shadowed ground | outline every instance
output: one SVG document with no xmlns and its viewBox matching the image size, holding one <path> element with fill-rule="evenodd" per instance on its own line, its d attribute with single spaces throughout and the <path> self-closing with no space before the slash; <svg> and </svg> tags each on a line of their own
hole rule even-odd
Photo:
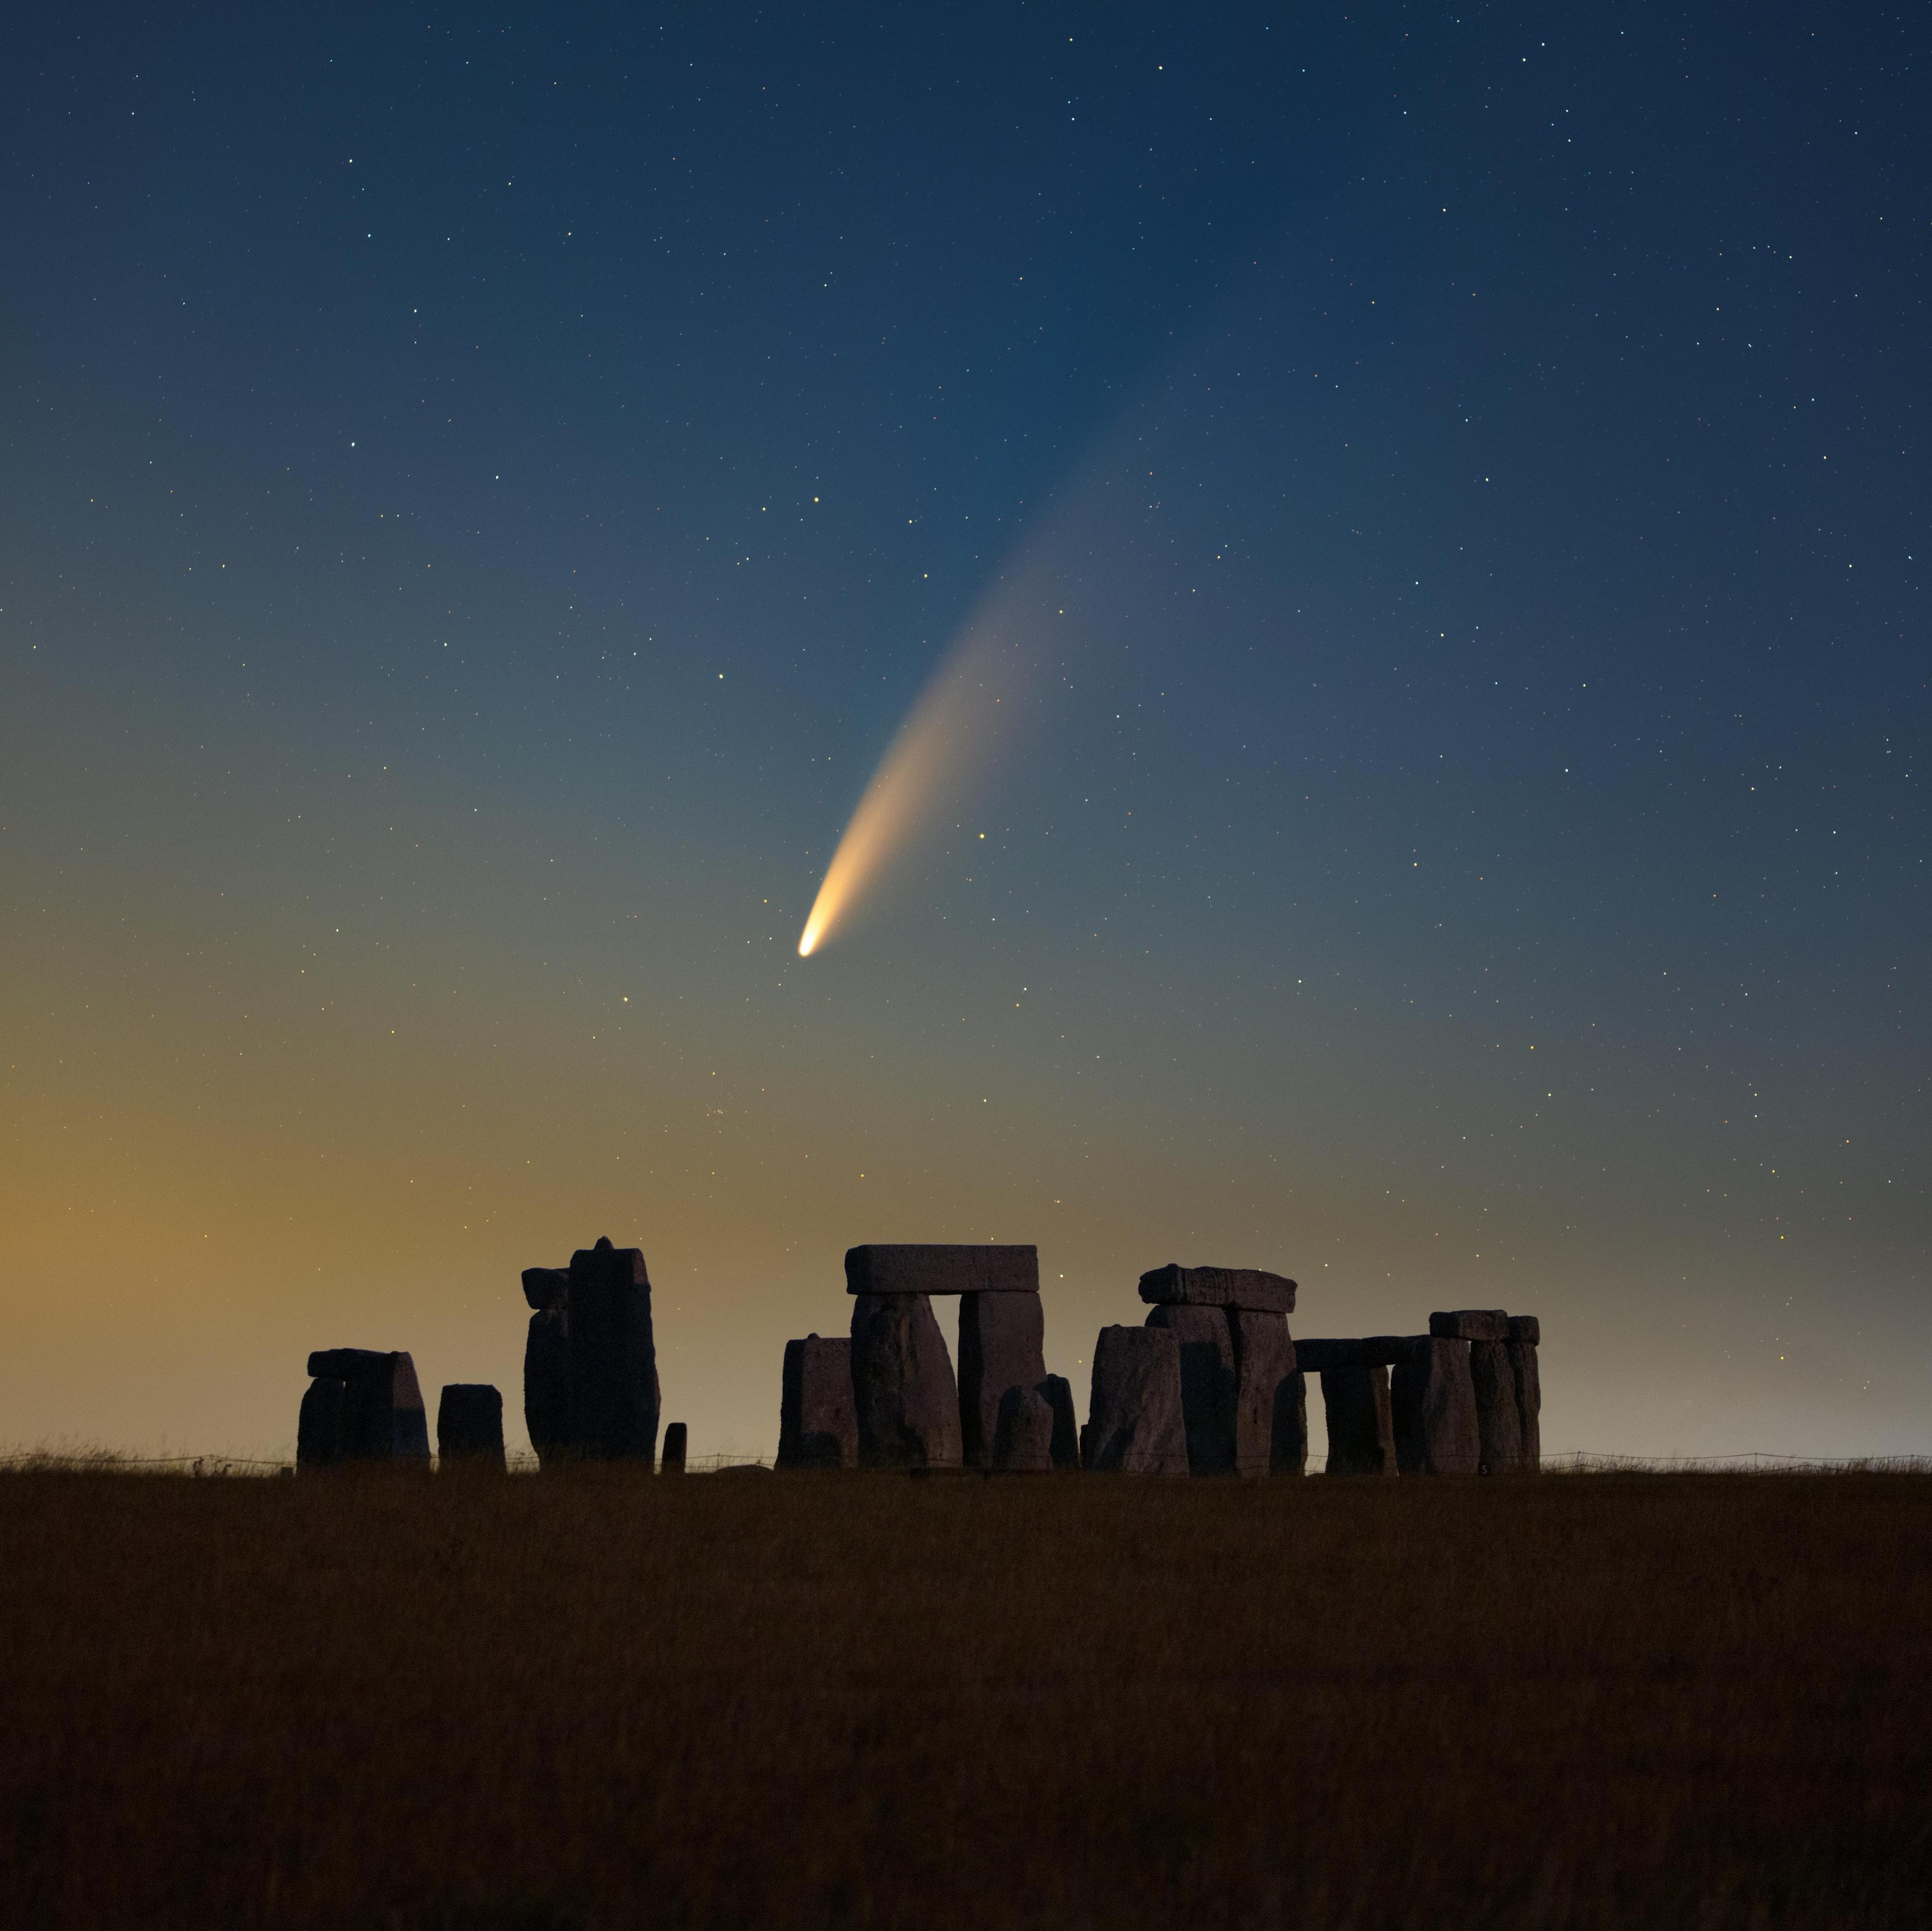
<svg viewBox="0 0 1932 1931">
<path fill-rule="evenodd" d="M 28 1924 L 566 1927 L 1679 1926 L 1919 1924 L 1932 1830 L 1932 1480 L 1920 1475 L 1551 1476 L 1539 1480 L 1234 1481 L 724 1476 L 666 1481 L 609 1469 L 496 1480 L 357 1474 L 258 1480 L 23 1471 L 0 1479 L 0 1918 Z"/>
</svg>

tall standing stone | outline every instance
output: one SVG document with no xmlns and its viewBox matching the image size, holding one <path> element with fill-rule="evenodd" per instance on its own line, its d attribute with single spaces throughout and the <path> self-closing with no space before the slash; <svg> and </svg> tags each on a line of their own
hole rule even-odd
<svg viewBox="0 0 1932 1931">
<path fill-rule="evenodd" d="M 1480 1442 L 1467 1342 L 1433 1333 L 1416 1342 L 1408 1360 L 1396 1365 L 1392 1385 L 1396 1445 L 1402 1474 L 1476 1474 L 1480 1459 Z"/>
<path fill-rule="evenodd" d="M 1540 1322 L 1535 1316 L 1514 1316 L 1508 1321 L 1509 1337 L 1505 1345 L 1516 1395 L 1522 1444 L 1521 1465 L 1526 1473 L 1540 1473 L 1540 1396 L 1538 1360 Z"/>
<path fill-rule="evenodd" d="M 782 1369 L 780 1437 L 775 1466 L 780 1470 L 852 1468 L 858 1462 L 858 1429 L 854 1404 L 852 1343 L 847 1337 L 823 1338 L 815 1333 L 787 1342 Z"/>
<path fill-rule="evenodd" d="M 344 1348 L 314 1351 L 308 1359 L 310 1376 L 344 1383 L 338 1439 L 339 1458 L 346 1460 L 384 1460 L 428 1465 L 430 1458 L 427 1417 L 412 1361 L 408 1353 Z"/>
<path fill-rule="evenodd" d="M 1054 1416 L 1051 1452 L 1052 1464 L 1055 1470 L 1078 1469 L 1080 1464 L 1079 1443 L 1070 1385 L 1065 1377 L 1048 1373 L 1040 1382 L 1037 1390 L 1048 1402 Z"/>
<path fill-rule="evenodd" d="M 568 1308 L 560 1305 L 541 1309 L 531 1315 L 527 1331 L 524 1376 L 525 1422 L 529 1438 L 542 1465 L 568 1452 L 571 1432 L 572 1376 Z"/>
<path fill-rule="evenodd" d="M 1045 1377 L 1042 1307 L 1039 1294 L 1009 1291 L 968 1291 L 960 1298 L 958 1365 L 962 1453 L 964 1466 L 983 1468 L 993 1465 L 997 1425 L 1003 1399 L 1010 1390 L 1035 1390 Z"/>
<path fill-rule="evenodd" d="M 1378 1365 L 1325 1369 L 1320 1373 L 1329 1440 L 1326 1473 L 1332 1476 L 1394 1476 L 1399 1467 L 1392 1418 L 1389 1370 L 1385 1366 Z"/>
<path fill-rule="evenodd" d="M 461 1467 L 502 1471 L 506 1466 L 501 1395 L 495 1386 L 487 1384 L 446 1384 L 441 1390 L 437 1418 L 437 1448 L 440 1467 L 446 1471 Z"/>
<path fill-rule="evenodd" d="M 342 1419 L 346 1384 L 340 1378 L 314 1378 L 303 1395 L 298 1415 L 296 1459 L 298 1469 L 322 1468 L 335 1465 L 343 1459 Z"/>
<path fill-rule="evenodd" d="M 928 1299 L 924 1294 L 895 1293 L 855 1297 L 851 1329 L 851 1367 L 860 1465 L 865 1468 L 959 1467 L 962 1458 L 958 1393 L 952 1366 Z"/>
<path fill-rule="evenodd" d="M 1178 1336 L 1166 1327 L 1110 1326 L 1100 1329 L 1094 1357 L 1088 1419 L 1082 1438 L 1082 1465 L 1089 1471 L 1185 1476 L 1190 1468 L 1183 1405 L 1180 1347 Z"/>
<path fill-rule="evenodd" d="M 1285 1313 L 1236 1307 L 1228 1309 L 1226 1318 L 1233 1348 L 1234 1367 L 1233 1459 L 1236 1472 L 1245 1477 L 1281 1472 L 1281 1462 L 1291 1451 L 1276 1447 L 1277 1420 L 1285 1384 L 1296 1375 L 1296 1355 Z"/>
<path fill-rule="evenodd" d="M 1235 1364 L 1227 1312 L 1223 1307 L 1162 1303 L 1152 1308 L 1147 1318 L 1148 1327 L 1174 1333 L 1179 1345 L 1184 1410 L 1190 1473 L 1200 1477 L 1233 1473 L 1235 1465 Z"/>
<path fill-rule="evenodd" d="M 617 1249 L 604 1237 L 592 1249 L 578 1250 L 572 1258 L 567 1291 L 571 1397 L 569 1441 L 573 1454 L 593 1459 L 655 1459 L 661 1402 L 652 1330 L 650 1283 L 640 1249 Z"/>
<path fill-rule="evenodd" d="M 1298 1369 L 1286 1377 L 1276 1389 L 1270 1446 L 1270 1473 L 1279 1475 L 1304 1476 L 1306 1468 L 1309 1443 L 1306 1405 L 1306 1376 Z"/>
<path fill-rule="evenodd" d="M 1050 1473 L 1053 1468 L 1052 1444 L 1054 1417 L 1046 1398 L 1035 1389 L 1016 1386 L 1005 1390 L 998 1414 L 991 1466 L 998 1471 L 1014 1473 Z"/>
<path fill-rule="evenodd" d="M 1481 1467 L 1492 1475 L 1516 1473 L 1522 1465 L 1522 1449 L 1516 1393 L 1506 1342 L 1498 1341 L 1478 1341 L 1470 1345 L 1470 1369 L 1477 1419 Z"/>
</svg>

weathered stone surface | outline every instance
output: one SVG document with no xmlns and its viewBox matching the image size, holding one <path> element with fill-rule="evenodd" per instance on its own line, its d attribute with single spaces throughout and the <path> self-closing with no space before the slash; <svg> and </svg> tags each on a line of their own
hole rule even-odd
<svg viewBox="0 0 1932 1931">
<path fill-rule="evenodd" d="M 815 1333 L 787 1343 L 782 1372 L 780 1436 L 776 1465 L 780 1470 L 852 1468 L 858 1461 L 858 1432 L 854 1393 L 852 1342 L 844 1337 L 822 1338 Z"/>
<path fill-rule="evenodd" d="M 992 1465 L 998 1420 L 1003 1399 L 1010 1389 L 1034 1390 L 1044 1378 L 1042 1305 L 1038 1294 L 974 1291 L 962 1296 L 959 1306 L 958 1365 L 962 1452 L 964 1466 L 983 1468 Z"/>
<path fill-rule="evenodd" d="M 873 1243 L 848 1249 L 844 1261 L 848 1294 L 950 1296 L 973 1293 L 1004 1292 L 1039 1293 L 1037 1249 L 1031 1245 L 916 1244 Z"/>
<path fill-rule="evenodd" d="M 1297 1365 L 1305 1372 L 1320 1373 L 1334 1369 L 1394 1365 L 1408 1358 L 1424 1337 L 1409 1336 L 1379 1336 L 1356 1339 L 1319 1339 L 1295 1342 Z"/>
<path fill-rule="evenodd" d="M 439 1463 L 446 1468 L 454 1464 L 502 1469 L 506 1466 L 502 1421 L 502 1399 L 497 1388 L 490 1384 L 446 1384 L 440 1392 L 436 1428 Z"/>
<path fill-rule="evenodd" d="M 1399 1470 L 1393 1427 L 1389 1371 L 1386 1366 L 1377 1364 L 1328 1369 L 1320 1374 L 1329 1441 L 1326 1472 L 1331 1476 L 1394 1476 Z"/>
<path fill-rule="evenodd" d="M 1480 1446 L 1468 1345 L 1457 1339 L 1432 1336 L 1395 1368 L 1393 1385 L 1396 1437 L 1400 1469 L 1405 1474 L 1475 1474 L 1480 1462 Z"/>
<path fill-rule="evenodd" d="M 1065 1377 L 1049 1374 L 1038 1384 L 1038 1391 L 1050 1405 L 1054 1419 L 1052 1440 L 1052 1460 L 1055 1470 L 1077 1469 L 1080 1467 L 1080 1448 L 1070 1384 Z"/>
<path fill-rule="evenodd" d="M 1513 1338 L 1506 1345 L 1516 1397 L 1521 1440 L 1521 1467 L 1528 1473 L 1540 1473 L 1540 1396 L 1538 1346 L 1533 1339 L 1526 1341 Z"/>
<path fill-rule="evenodd" d="M 1234 1307 L 1226 1315 L 1233 1348 L 1234 1368 L 1233 1459 L 1236 1472 L 1244 1476 L 1262 1476 L 1275 1471 L 1276 1411 L 1282 1386 L 1296 1371 L 1297 1356 L 1284 1313 Z"/>
<path fill-rule="evenodd" d="M 1508 1338 L 1510 1341 L 1521 1342 L 1533 1347 L 1540 1345 L 1540 1321 L 1536 1316 L 1512 1315 L 1508 1318 Z"/>
<path fill-rule="evenodd" d="M 667 1424 L 664 1432 L 660 1474 L 668 1476 L 682 1476 L 686 1471 L 688 1435 L 686 1425 L 682 1422 Z"/>
<path fill-rule="evenodd" d="M 1168 1328 L 1111 1326 L 1100 1329 L 1094 1357 L 1088 1419 L 1082 1439 L 1083 1467 L 1090 1471 L 1173 1475 L 1186 1475 L 1190 1465 L 1183 1406 L 1180 1338 Z"/>
<path fill-rule="evenodd" d="M 1286 1314 L 1294 1311 L 1297 1282 L 1263 1270 L 1210 1267 L 1186 1267 L 1172 1263 L 1141 1276 L 1138 1291 L 1142 1301 L 1157 1304 L 1240 1308 Z"/>
<path fill-rule="evenodd" d="M 851 1368 L 860 1465 L 871 1468 L 961 1466 L 962 1454 L 958 1388 L 950 1360 L 928 1300 L 923 1294 L 860 1295 L 854 1302 L 851 1334 Z"/>
<path fill-rule="evenodd" d="M 571 1391 L 569 1447 L 572 1455 L 591 1459 L 655 1459 L 661 1402 L 652 1330 L 650 1285 L 644 1257 L 639 1249 L 617 1249 L 604 1237 L 592 1249 L 578 1250 L 572 1258 L 567 1292 Z"/>
<path fill-rule="evenodd" d="M 298 1469 L 332 1466 L 342 1459 L 341 1424 L 346 1384 L 338 1378 L 314 1378 L 302 1398 L 298 1417 L 296 1457 Z"/>
<path fill-rule="evenodd" d="M 1270 1450 L 1270 1473 L 1278 1475 L 1305 1476 L 1308 1453 L 1306 1374 L 1298 1370 L 1285 1378 L 1276 1390 Z"/>
<path fill-rule="evenodd" d="M 1190 1472 L 1199 1477 L 1233 1473 L 1235 1465 L 1235 1365 L 1227 1309 L 1222 1307 L 1166 1303 L 1150 1309 L 1146 1325 L 1174 1333 L 1180 1345 L 1183 1402 Z"/>
<path fill-rule="evenodd" d="M 528 1305 L 534 1309 L 540 1310 L 562 1306 L 566 1300 L 569 1276 L 568 1269 L 533 1267 L 524 1270 L 520 1278 Z"/>
<path fill-rule="evenodd" d="M 394 1460 L 428 1464 L 430 1458 L 427 1417 L 412 1359 L 407 1353 L 352 1349 L 332 1349 L 314 1351 L 308 1358 L 309 1372 L 318 1380 L 338 1380 L 344 1385 L 337 1435 L 338 1459 Z"/>
<path fill-rule="evenodd" d="M 528 1435 L 542 1464 L 568 1453 L 570 1441 L 571 1374 L 569 1331 L 566 1311 L 559 1306 L 533 1313 L 528 1324 L 524 1375 L 524 1415 Z"/>
<path fill-rule="evenodd" d="M 1480 1466 L 1492 1475 L 1515 1474 L 1522 1466 L 1522 1436 L 1514 1377 L 1505 1342 L 1478 1341 L 1470 1346 L 1470 1369 L 1478 1424 Z"/>
<path fill-rule="evenodd" d="M 1430 1318 L 1430 1333 L 1432 1338 L 1473 1342 L 1507 1340 L 1509 1318 L 1503 1310 L 1467 1310 L 1432 1312 Z"/>
<path fill-rule="evenodd" d="M 996 1420 L 991 1467 L 1002 1472 L 1049 1473 L 1053 1468 L 1052 1445 L 1054 1420 L 1052 1408 L 1043 1395 L 1031 1387 L 1010 1387 L 1003 1394 Z"/>
</svg>

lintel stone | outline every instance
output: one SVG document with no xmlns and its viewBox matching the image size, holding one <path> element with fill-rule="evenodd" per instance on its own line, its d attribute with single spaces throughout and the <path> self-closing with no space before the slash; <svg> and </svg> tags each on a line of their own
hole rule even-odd
<svg viewBox="0 0 1932 1931">
<path fill-rule="evenodd" d="M 1294 1311 L 1297 1283 L 1291 1279 L 1259 1270 L 1206 1266 L 1189 1267 L 1172 1263 L 1142 1274 L 1138 1287 L 1141 1300 L 1150 1304 L 1228 1307 L 1286 1314 Z"/>
<path fill-rule="evenodd" d="M 1432 1313 L 1430 1318 L 1430 1333 L 1432 1338 L 1474 1342 L 1499 1342 L 1508 1339 L 1508 1316 L 1502 1310 L 1459 1310 Z"/>
<path fill-rule="evenodd" d="M 986 1292 L 1039 1293 L 1037 1248 L 1033 1245 L 870 1243 L 848 1249 L 844 1264 L 849 1295 L 952 1296 Z"/>
</svg>

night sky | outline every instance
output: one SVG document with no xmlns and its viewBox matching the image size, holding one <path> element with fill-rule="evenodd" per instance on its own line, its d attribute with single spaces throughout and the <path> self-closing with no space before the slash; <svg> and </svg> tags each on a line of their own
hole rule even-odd
<svg viewBox="0 0 1932 1931">
<path fill-rule="evenodd" d="M 311 1346 L 408 1348 L 424 1382 L 494 1381 L 520 1447 L 521 1270 L 608 1235 L 649 1257 L 665 1405 L 698 1456 L 770 1452 L 787 1337 L 844 1330 L 842 1250 L 868 1239 L 1037 1242 L 1052 1366 L 1085 1395 L 1096 1327 L 1140 1318 L 1136 1276 L 1166 1261 L 1272 1267 L 1300 1279 L 1302 1336 L 1417 1331 L 1432 1308 L 1498 1306 L 1542 1317 L 1546 1452 L 1932 1453 L 1932 1305 L 1928 1305 L 1927 442 L 1932 287 L 1923 12 L 1760 7 L 1334 10 L 1019 5 L 758 10 L 19 8 L 0 57 L 0 1445 L 286 1453 Z M 800 932 L 866 781 L 935 675 L 979 694 L 902 856 L 806 958 Z"/>
</svg>

